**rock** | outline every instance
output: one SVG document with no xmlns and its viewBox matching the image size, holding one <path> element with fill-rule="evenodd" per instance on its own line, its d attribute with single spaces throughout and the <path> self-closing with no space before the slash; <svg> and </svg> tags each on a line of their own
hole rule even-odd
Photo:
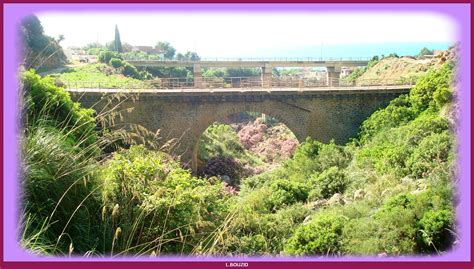
<svg viewBox="0 0 474 269">
<path fill-rule="evenodd" d="M 318 209 L 323 206 L 327 203 L 327 200 L 326 199 L 323 199 L 309 203 L 309 205 L 310 209 L 314 210 Z"/>
<path fill-rule="evenodd" d="M 359 189 L 355 191 L 354 194 L 354 198 L 352 199 L 357 200 L 362 200 L 365 196 L 366 193 L 365 192 L 363 189 Z"/>
<path fill-rule="evenodd" d="M 311 216 L 308 216 L 304 219 L 303 224 L 303 225 L 308 224 L 311 220 Z"/>
<path fill-rule="evenodd" d="M 376 256 L 380 258 L 387 257 L 387 253 L 383 252 L 384 253 L 380 253 Z"/>
<path fill-rule="evenodd" d="M 384 189 L 386 190 L 382 191 L 381 196 L 383 197 L 387 196 L 390 192 L 390 190 L 388 189 Z"/>
<path fill-rule="evenodd" d="M 407 176 L 401 179 L 402 184 L 403 183 L 406 184 L 410 184 L 414 182 L 414 179 L 408 176 Z"/>
<path fill-rule="evenodd" d="M 326 205 L 330 206 L 337 205 L 344 205 L 345 203 L 342 194 L 338 193 L 335 193 L 326 203 Z"/>
<path fill-rule="evenodd" d="M 410 192 L 410 194 L 412 194 L 416 195 L 421 193 L 425 191 L 424 190 L 417 188 L 419 189 L 416 189 Z"/>
<path fill-rule="evenodd" d="M 231 181 L 230 177 L 226 175 L 222 175 L 221 177 L 222 181 L 228 184 L 229 186 L 231 182 Z"/>
</svg>

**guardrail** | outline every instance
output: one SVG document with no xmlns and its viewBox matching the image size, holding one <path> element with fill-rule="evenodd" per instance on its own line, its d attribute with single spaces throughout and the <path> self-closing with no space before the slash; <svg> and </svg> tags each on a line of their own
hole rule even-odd
<svg viewBox="0 0 474 269">
<path fill-rule="evenodd" d="M 342 79 L 335 79 L 299 78 L 288 77 L 286 78 L 272 78 L 270 87 L 267 86 L 263 87 L 264 83 L 261 77 L 202 77 L 201 79 L 185 78 L 162 78 L 144 81 L 140 83 L 113 84 L 90 81 L 65 81 L 62 86 L 69 89 L 80 89 L 84 88 L 97 89 L 225 89 L 240 88 L 251 89 L 274 88 L 316 88 L 320 87 L 333 88 L 352 87 L 375 86 L 396 86 L 400 85 L 407 86 L 411 86 L 415 84 L 415 79 L 392 80 L 384 79 L 371 79 L 359 80 L 352 82 Z"/>
<path fill-rule="evenodd" d="M 170 59 L 158 58 L 154 55 L 150 55 L 145 57 L 142 56 L 138 57 L 124 57 L 124 60 L 129 61 L 148 61 L 171 62 L 196 62 L 207 61 L 216 62 L 223 61 L 221 62 L 237 61 L 250 62 L 248 61 L 263 62 L 278 62 L 286 62 L 299 61 L 297 62 L 305 61 L 309 62 L 320 61 L 368 61 L 372 58 L 368 57 L 280 57 L 258 58 L 229 58 L 209 57 L 197 59 Z"/>
</svg>

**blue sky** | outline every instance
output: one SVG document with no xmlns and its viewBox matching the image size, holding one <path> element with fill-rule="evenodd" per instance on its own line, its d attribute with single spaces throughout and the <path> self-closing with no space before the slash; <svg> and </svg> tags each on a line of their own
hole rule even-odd
<svg viewBox="0 0 474 269">
<path fill-rule="evenodd" d="M 241 12 L 231 13 L 177 13 L 149 12 L 151 13 L 49 13 L 37 14 L 42 22 L 46 34 L 56 37 L 63 33 L 66 39 L 62 42 L 63 47 L 74 46 L 82 46 L 88 43 L 98 41 L 102 43 L 113 40 L 115 24 L 119 27 L 122 41 L 135 45 L 154 45 L 158 41 L 169 41 L 179 52 L 194 51 L 205 57 L 252 57 L 265 56 L 300 57 L 304 56 L 319 57 L 334 57 L 341 54 L 380 54 L 380 51 L 414 51 L 426 45 L 435 48 L 443 48 L 456 41 L 456 26 L 449 18 L 433 13 L 396 13 L 390 12 L 380 13 L 316 13 L 302 12 L 246 14 Z"/>
</svg>

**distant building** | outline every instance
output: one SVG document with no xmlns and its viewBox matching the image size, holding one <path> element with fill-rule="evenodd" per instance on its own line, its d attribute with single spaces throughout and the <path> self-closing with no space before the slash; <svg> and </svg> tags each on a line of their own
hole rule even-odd
<svg viewBox="0 0 474 269">
<path fill-rule="evenodd" d="M 159 49 L 154 48 L 151 46 L 134 46 L 132 49 L 132 51 L 141 51 L 149 54 L 160 55 L 158 56 L 163 57 L 164 52 Z"/>
<path fill-rule="evenodd" d="M 75 61 L 87 63 L 93 63 L 98 61 L 97 56 L 93 55 L 87 55 L 86 51 L 78 47 L 67 47 L 69 48 L 63 50 L 65 54 L 69 61 Z"/>
<path fill-rule="evenodd" d="M 353 71 L 353 69 L 345 67 L 342 67 L 341 70 L 341 77 L 345 77 L 350 75 Z"/>
</svg>

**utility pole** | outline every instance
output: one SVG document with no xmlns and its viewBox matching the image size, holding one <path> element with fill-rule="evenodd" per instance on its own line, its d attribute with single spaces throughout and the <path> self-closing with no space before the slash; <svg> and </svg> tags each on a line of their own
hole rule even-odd
<svg viewBox="0 0 474 269">
<path fill-rule="evenodd" d="M 323 53 L 323 42 L 321 42 L 320 49 L 320 57 L 322 61 Z"/>
</svg>

